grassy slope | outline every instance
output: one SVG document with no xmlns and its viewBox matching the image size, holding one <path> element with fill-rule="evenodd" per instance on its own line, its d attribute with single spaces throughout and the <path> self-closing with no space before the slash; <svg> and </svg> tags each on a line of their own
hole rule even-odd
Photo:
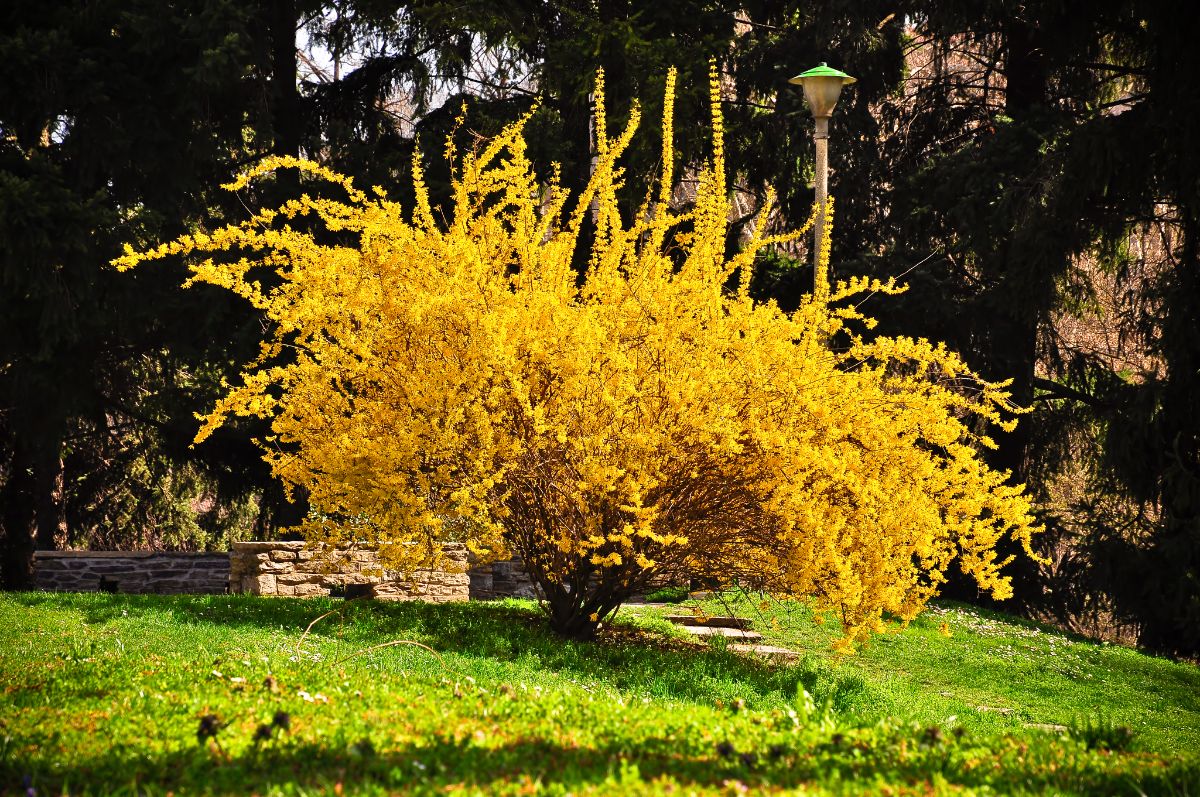
<svg viewBox="0 0 1200 797">
<path fill-rule="evenodd" d="M 830 634 L 793 606 L 741 604 L 773 641 L 810 652 L 801 663 L 783 668 L 676 640 L 662 622 L 643 617 L 611 630 L 600 644 L 562 643 L 547 634 L 530 606 L 516 603 L 444 606 L 363 604 L 289 599 L 18 594 L 0 596 L 0 793 L 23 793 L 26 774 L 40 793 L 358 793 L 537 793 L 732 793 L 746 787 L 817 793 L 908 792 L 1192 794 L 1200 790 L 1200 671 L 1126 650 L 1092 645 L 962 608 L 940 609 L 849 660 L 830 661 Z M 1024 726 L 1102 715 L 1137 731 L 1131 754 L 1089 750 L 1078 740 Z M 197 724 L 205 713 L 221 717 L 220 747 L 197 744 Z M 280 711 L 287 712 L 291 730 L 256 744 L 254 731 Z M 298 649 L 304 626 L 333 607 L 344 611 L 319 623 Z M 358 652 L 397 639 L 422 642 L 441 654 L 406 644 Z M 811 693 L 818 708 L 806 710 L 802 688 Z M 1013 708 L 1009 714 L 977 709 Z"/>
<path fill-rule="evenodd" d="M 972 728 L 1014 732 L 1032 724 L 1070 725 L 1100 719 L 1130 727 L 1136 734 L 1135 748 L 1169 754 L 1200 751 L 1200 669 L 1117 646 L 1097 644 L 1049 627 L 962 605 L 943 604 L 929 609 L 903 632 L 880 635 L 856 655 L 842 660 L 838 672 L 844 677 L 859 673 L 869 686 L 856 700 L 857 716 L 910 716 L 924 722 L 943 722 L 952 715 Z M 839 631 L 831 621 L 819 627 L 804 608 L 794 603 L 728 599 L 699 603 L 702 613 L 753 617 L 766 642 L 825 658 Z"/>
</svg>

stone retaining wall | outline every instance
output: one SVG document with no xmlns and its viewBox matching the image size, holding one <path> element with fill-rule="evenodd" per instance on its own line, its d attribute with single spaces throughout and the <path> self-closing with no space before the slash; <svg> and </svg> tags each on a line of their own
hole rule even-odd
<svg viewBox="0 0 1200 797">
<path fill-rule="evenodd" d="M 419 570 L 411 581 L 383 570 L 375 553 L 368 549 L 340 550 L 329 557 L 319 555 L 302 542 L 240 542 L 232 544 L 228 577 L 229 591 L 265 595 L 301 596 L 324 595 L 343 595 L 357 587 L 363 592 L 384 600 L 423 600 L 433 602 L 465 601 L 469 599 L 470 579 L 467 574 L 467 548 L 459 544 L 449 544 L 443 547 L 451 563 L 447 570 Z"/>
<path fill-rule="evenodd" d="M 52 551 L 37 551 L 33 557 L 34 583 L 39 590 L 59 591 L 179 594 L 216 594 L 226 592 L 229 581 L 230 563 L 228 555 L 223 553 L 205 554 L 166 552 Z"/>
<path fill-rule="evenodd" d="M 519 558 L 469 567 L 466 546 L 449 544 L 445 549 L 451 562 L 449 571 L 418 571 L 413 584 L 393 574 L 383 573 L 375 554 L 368 550 L 343 551 L 337 566 L 306 549 L 304 542 L 234 542 L 231 553 L 64 551 L 39 551 L 34 554 L 34 580 L 38 590 L 61 591 L 179 594 L 217 594 L 226 592 L 292 596 L 343 595 L 349 589 L 369 590 L 379 599 L 446 601 L 485 600 L 512 596 L 534 598 L 537 594 Z"/>
<path fill-rule="evenodd" d="M 470 599 L 475 600 L 484 600 L 507 597 L 537 598 L 536 590 L 519 557 L 487 564 L 473 564 L 468 573 L 470 581 Z"/>
</svg>

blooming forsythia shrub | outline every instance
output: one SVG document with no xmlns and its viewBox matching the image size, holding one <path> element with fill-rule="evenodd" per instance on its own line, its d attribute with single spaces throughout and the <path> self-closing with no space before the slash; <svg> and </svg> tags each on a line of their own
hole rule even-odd
<svg viewBox="0 0 1200 797">
<path fill-rule="evenodd" d="M 206 419 L 199 440 L 234 414 L 271 418 L 274 434 L 261 442 L 276 476 L 305 489 L 315 510 L 303 529 L 314 542 L 359 540 L 380 545 L 384 561 L 403 570 L 437 563 L 442 541 L 458 538 L 484 558 L 519 554 L 544 594 L 554 629 L 584 637 L 624 599 L 661 575 L 751 578 L 778 593 L 805 596 L 840 612 L 848 642 L 878 628 L 885 614 L 911 619 L 937 589 L 953 559 L 999 598 L 1012 591 L 993 549 L 1002 534 L 1028 542 L 1032 529 L 1027 498 L 981 462 L 968 415 L 1006 426 L 1001 414 L 1012 409 L 1002 385 L 981 382 L 946 348 L 920 340 L 859 337 L 871 325 L 846 299 L 865 292 L 896 292 L 895 285 L 855 280 L 822 290 L 790 315 L 747 294 L 756 251 L 781 239 L 757 236 L 734 258 L 726 259 L 727 203 L 718 97 L 713 95 L 714 151 L 689 214 L 670 209 L 673 74 L 667 85 L 662 183 L 631 226 L 618 213 L 619 156 L 634 134 L 638 113 L 615 140 L 598 130 L 599 161 L 591 181 L 571 205 L 556 180 L 539 183 L 528 162 L 521 121 L 478 152 L 446 155 L 455 166 L 452 216 L 438 224 L 415 157 L 416 206 L 410 216 L 377 189 L 371 196 L 316 164 L 281 157 L 265 162 L 231 186 L 234 191 L 276 168 L 293 168 L 341 186 L 345 200 L 304 197 L 214 233 L 189 236 L 142 255 L 130 250 L 117 264 L 192 254 L 192 280 L 223 286 L 245 297 L 275 324 L 261 355 Z M 571 265 L 588 214 L 597 229 L 584 280 Z M 265 290 L 251 270 L 266 267 L 278 275 Z M 834 352 L 833 336 L 852 344 Z"/>
</svg>

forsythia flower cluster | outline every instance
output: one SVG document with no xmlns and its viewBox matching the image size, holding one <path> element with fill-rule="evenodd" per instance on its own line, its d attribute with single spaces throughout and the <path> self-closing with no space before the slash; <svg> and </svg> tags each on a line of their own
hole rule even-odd
<svg viewBox="0 0 1200 797">
<path fill-rule="evenodd" d="M 371 196 L 316 164 L 289 158 L 269 159 L 228 187 L 235 191 L 275 169 L 292 168 L 336 184 L 346 199 L 302 197 L 230 227 L 118 259 L 121 268 L 172 255 L 190 256 L 193 281 L 223 286 L 246 298 L 273 322 L 271 340 L 203 423 L 198 441 L 236 415 L 271 418 L 272 436 L 261 442 L 273 472 L 289 486 L 303 488 L 316 511 L 303 529 L 313 541 L 379 544 L 384 562 L 402 571 L 437 564 L 442 542 L 461 538 L 483 559 L 519 553 L 544 594 L 556 630 L 583 635 L 624 598 L 659 577 L 745 578 L 778 593 L 808 597 L 841 615 L 848 643 L 880 628 L 885 615 L 911 619 L 936 591 L 953 559 L 998 598 L 1012 592 L 994 549 L 1001 536 L 1012 535 L 1028 547 L 1033 524 L 1024 492 L 984 465 L 967 419 L 981 417 L 1004 428 L 1013 409 L 1003 385 L 980 381 L 955 354 L 922 340 L 863 337 L 871 325 L 846 299 L 869 292 L 896 293 L 895 284 L 858 279 L 826 287 L 791 315 L 747 295 L 756 252 L 785 238 L 759 234 L 732 259 L 725 254 L 728 215 L 719 98 L 713 86 L 713 156 L 701 171 L 695 205 L 685 214 L 671 208 L 673 73 L 667 83 L 662 181 L 630 224 L 618 211 L 619 157 L 635 132 L 638 112 L 614 139 L 600 126 L 595 174 L 572 204 L 556 180 L 541 182 L 533 173 L 519 121 L 480 150 L 454 159 L 452 216 L 437 224 L 417 157 L 412 160 L 417 201 L 410 215 L 377 188 Z M 594 232 L 585 276 L 571 264 L 586 225 Z M 273 270 L 269 289 L 253 270 Z M 603 82 L 596 89 L 603 120 Z"/>
</svg>

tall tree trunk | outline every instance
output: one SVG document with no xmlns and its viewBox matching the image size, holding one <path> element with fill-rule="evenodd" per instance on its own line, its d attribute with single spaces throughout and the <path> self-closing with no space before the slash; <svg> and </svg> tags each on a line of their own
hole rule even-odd
<svg viewBox="0 0 1200 797">
<path fill-rule="evenodd" d="M 4 589 L 15 590 L 30 589 L 33 585 L 32 560 L 37 532 L 34 482 L 34 467 L 26 441 L 18 435 L 14 441 L 8 478 L 0 488 L 0 530 L 0 582 Z"/>
<path fill-rule="evenodd" d="M 274 133 L 272 153 L 281 156 L 300 157 L 304 130 L 301 99 L 298 88 L 297 53 L 296 38 L 299 16 L 296 0 L 270 0 L 268 24 L 270 28 L 272 79 L 271 116 Z M 258 520 L 255 525 L 255 538 L 268 539 L 277 536 L 280 529 L 295 526 L 305 519 L 309 506 L 302 492 L 297 491 L 297 500 L 288 500 L 281 484 L 274 480 L 263 492 Z M 300 175 L 294 170 L 283 170 L 275 176 L 280 195 L 275 199 L 279 203 L 300 196 Z"/>
<path fill-rule="evenodd" d="M 296 47 L 297 11 L 295 0 L 270 0 L 268 24 L 270 28 L 272 80 L 271 115 L 274 138 L 272 150 L 275 155 L 299 157 L 303 128 L 300 98 L 297 85 L 297 51 Z M 293 170 L 279 174 L 282 187 L 286 190 L 299 187 L 298 176 Z"/>
<path fill-rule="evenodd" d="M 1139 547 L 1140 575 L 1117 588 L 1120 600 L 1135 607 L 1140 624 L 1138 644 L 1160 652 L 1194 658 L 1200 655 L 1200 426 L 1195 419 L 1200 402 L 1200 340 L 1195 321 L 1200 313 L 1200 211 L 1190 209 L 1186 200 L 1178 204 L 1183 223 L 1182 238 L 1164 303 L 1168 308 L 1162 322 L 1163 353 L 1167 378 L 1162 384 L 1148 387 L 1158 392 L 1159 409 L 1151 424 L 1161 456 L 1157 469 L 1157 499 L 1163 512 L 1149 544 Z"/>
<path fill-rule="evenodd" d="M 981 302 L 976 318 L 976 339 L 982 342 L 991 372 L 984 375 L 1012 380 L 1010 391 L 1014 402 L 1027 408 L 1033 404 L 1039 323 L 1046 315 L 1054 296 L 1039 296 L 1034 303 L 1028 300 L 1028 255 L 1019 244 L 1021 230 L 1013 229 L 1006 241 L 988 256 L 995 259 L 984 269 L 994 277 L 993 295 Z M 1033 21 L 1013 19 L 1003 26 L 1006 89 L 1005 113 L 1018 122 L 1027 121 L 1033 112 L 1046 103 L 1048 80 L 1045 64 L 1038 46 L 1039 30 Z M 986 459 L 993 468 L 1011 472 L 1011 483 L 1025 483 L 1028 472 L 1027 454 L 1031 438 L 1031 421 L 1023 416 L 1013 432 L 992 431 L 999 449 L 987 452 Z M 1016 605 L 1026 607 L 1041 595 L 1037 564 L 1028 558 L 1015 540 L 1003 540 L 996 546 L 1001 559 L 1011 555 L 1015 560 L 1004 571 L 1012 578 Z M 953 572 L 941 591 L 947 597 L 993 606 L 991 596 L 980 591 L 973 578 Z M 1015 604 L 1006 601 L 1004 607 L 1011 610 Z"/>
<path fill-rule="evenodd" d="M 1013 380 L 1011 389 L 1014 400 L 1022 406 L 1031 406 L 1034 397 L 1033 384 L 1037 356 L 1036 345 L 1039 322 L 1048 308 L 1030 306 L 1027 302 L 1011 300 L 1005 302 L 1000 319 L 996 318 L 993 343 L 1000 374 Z M 1031 112 L 1045 104 L 1048 78 L 1042 55 L 1037 42 L 1039 32 L 1034 23 L 1013 19 L 1002 29 L 1005 40 L 1005 111 L 1010 118 L 1020 121 L 1027 120 Z M 1013 482 L 1024 482 L 1027 474 L 1027 450 L 1030 439 L 1030 422 L 1023 420 L 1012 433 L 997 433 L 999 449 L 991 459 L 994 467 L 1011 471 Z M 1021 264 L 1012 261 L 1025 255 L 1011 241 L 1002 251 L 1009 261 L 1001 266 L 1004 279 L 1010 283 L 1020 279 Z M 1022 286 L 1009 284 L 1003 291 L 1010 297 L 1023 295 Z"/>
<path fill-rule="evenodd" d="M 35 398 L 13 413 L 12 456 L 8 478 L 0 488 L 0 581 L 5 589 L 29 589 L 33 587 L 32 557 L 35 550 L 57 550 L 66 544 L 65 497 L 62 452 L 63 424 L 49 406 L 37 403 Z"/>
</svg>

